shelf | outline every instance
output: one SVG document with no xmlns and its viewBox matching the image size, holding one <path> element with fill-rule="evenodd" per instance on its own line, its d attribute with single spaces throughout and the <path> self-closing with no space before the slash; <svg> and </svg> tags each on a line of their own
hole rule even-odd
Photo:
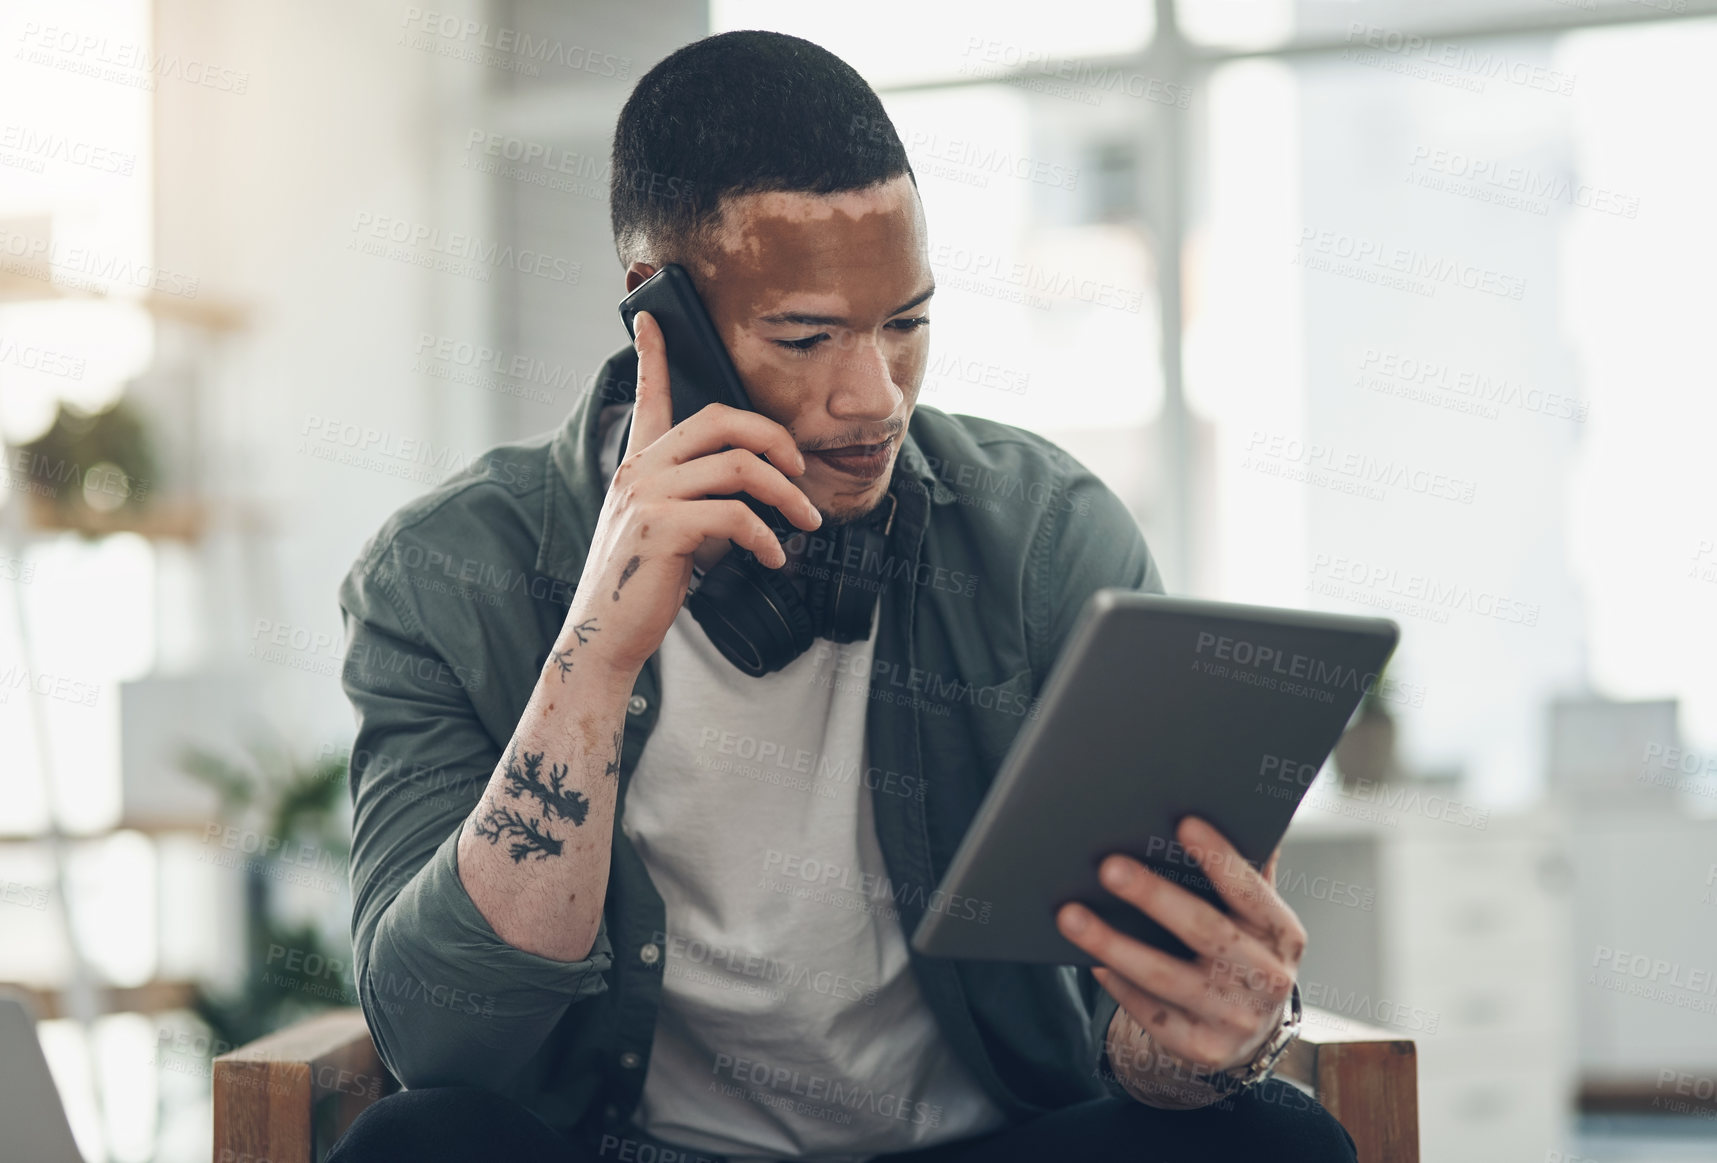
<svg viewBox="0 0 1717 1163">
<path fill-rule="evenodd" d="M 186 323 L 211 331 L 228 332 L 240 330 L 248 324 L 249 311 L 237 304 L 215 300 L 150 292 L 136 297 L 120 296 L 58 284 L 46 278 L 0 270 L 0 302 L 34 302 L 64 300 L 124 303 L 140 306 L 156 318 Z"/>
<path fill-rule="evenodd" d="M 63 508 L 40 496 L 27 494 L 25 533 L 29 535 L 55 535 L 68 532 L 94 537 L 118 533 L 135 533 L 151 540 L 199 542 L 209 531 L 213 506 L 204 500 L 177 498 L 154 501 L 141 508 L 126 508 L 104 513 L 84 507 Z M 235 510 L 240 526 L 249 532 L 270 532 L 273 526 L 260 509 L 247 508 Z"/>
<path fill-rule="evenodd" d="M 112 826 L 85 832 L 66 832 L 60 837 L 68 843 L 80 843 L 101 840 L 120 832 L 136 832 L 152 837 L 204 833 L 211 823 L 226 824 L 213 818 L 185 816 L 181 817 L 136 817 L 123 819 Z M 0 833 L 0 845 L 23 845 L 47 843 L 51 839 L 46 833 L 36 832 L 22 833 Z"/>
<path fill-rule="evenodd" d="M 1661 1075 L 1596 1075 L 1588 1073 L 1580 1078 L 1576 1102 L 1580 1113 L 1588 1115 L 1653 1115 L 1664 1117 L 1674 1114 L 1690 1115 L 1707 1120 L 1717 1116 L 1717 1099 L 1705 1087 L 1692 1085 L 1693 1081 L 1706 1082 L 1711 1068 L 1698 1063 L 1689 1063 L 1676 1071 L 1677 1079 L 1669 1085 L 1661 1081 Z"/>
<path fill-rule="evenodd" d="M 105 1014 L 120 1013 L 143 1013 L 152 1014 L 191 1008 L 197 991 L 196 983 L 176 980 L 154 980 L 132 987 L 104 986 L 96 987 L 104 1002 L 100 1010 Z M 13 983 L 0 983 L 0 988 L 16 991 L 27 998 L 38 1020 L 53 1020 L 70 1016 L 61 1004 L 62 992 L 55 988 Z"/>
</svg>

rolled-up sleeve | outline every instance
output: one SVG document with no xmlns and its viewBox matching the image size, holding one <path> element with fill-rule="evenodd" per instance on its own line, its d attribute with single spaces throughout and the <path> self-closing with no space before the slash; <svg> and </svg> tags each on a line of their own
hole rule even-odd
<svg viewBox="0 0 1717 1163">
<path fill-rule="evenodd" d="M 1047 672 L 1047 663 L 1058 657 L 1089 596 L 1099 588 L 1118 587 L 1159 594 L 1166 590 L 1138 523 L 1122 501 L 1094 473 L 1066 454 L 1061 480 L 1048 495 L 1051 501 L 1029 548 L 1035 585 L 1030 589 L 1028 623 L 1033 644 L 1032 661 L 1040 674 Z M 1077 968 L 1078 988 L 1091 1011 L 1090 1036 L 1094 1048 L 1091 1069 L 1115 1096 L 1126 1097 L 1126 1092 L 1114 1078 L 1106 1054 L 1107 1030 L 1119 1003 L 1097 981 L 1089 966 Z"/>
<path fill-rule="evenodd" d="M 462 1084 L 495 1086 L 514 1076 L 539 1049 L 570 1006 L 606 991 L 612 952 L 604 918 L 588 958 L 564 963 L 521 950 L 498 937 L 466 892 L 458 873 L 457 848 L 461 826 L 479 799 L 504 747 L 478 719 L 470 691 L 483 681 L 481 660 L 448 657 L 430 641 L 421 612 L 401 590 L 385 554 L 366 554 L 341 583 L 339 595 L 348 649 L 341 680 L 357 719 L 349 776 L 354 808 L 352 858 L 354 970 L 358 995 L 382 1060 L 406 1087 Z M 445 618 L 477 618 L 474 610 L 437 608 L 437 640 L 447 641 Z M 475 626 L 454 640 L 482 641 Z"/>
</svg>

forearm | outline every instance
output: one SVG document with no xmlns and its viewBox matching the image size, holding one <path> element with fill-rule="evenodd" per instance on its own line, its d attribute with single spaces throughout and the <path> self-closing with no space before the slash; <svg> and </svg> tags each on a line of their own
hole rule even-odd
<svg viewBox="0 0 1717 1163">
<path fill-rule="evenodd" d="M 557 960 L 576 961 L 588 956 L 596 937 L 606 896 L 624 721 L 632 679 L 605 666 L 592 644 L 600 629 L 595 618 L 569 617 L 544 664 L 529 702 L 476 807 L 462 824 L 458 845 L 459 875 L 468 895 L 498 936 L 519 949 Z"/>
</svg>

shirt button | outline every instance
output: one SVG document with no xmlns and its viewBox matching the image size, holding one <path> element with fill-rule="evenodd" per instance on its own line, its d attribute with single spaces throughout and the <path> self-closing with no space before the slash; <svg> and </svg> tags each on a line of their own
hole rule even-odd
<svg viewBox="0 0 1717 1163">
<path fill-rule="evenodd" d="M 611 1120 L 616 1119 L 618 1114 L 617 1108 L 612 1104 L 605 1106 L 605 1117 Z"/>
<path fill-rule="evenodd" d="M 640 1055 L 633 1051 L 626 1051 L 620 1055 L 619 1062 L 622 1067 L 628 1069 L 632 1069 L 637 1067 L 641 1060 Z"/>
<path fill-rule="evenodd" d="M 643 696 L 634 694 L 628 701 L 627 708 L 629 714 L 635 716 L 643 714 L 646 710 L 648 706 L 648 702 Z"/>
<path fill-rule="evenodd" d="M 659 958 L 660 953 L 659 948 L 655 943 L 649 943 L 641 947 L 639 954 L 641 961 L 647 965 L 656 963 Z"/>
</svg>

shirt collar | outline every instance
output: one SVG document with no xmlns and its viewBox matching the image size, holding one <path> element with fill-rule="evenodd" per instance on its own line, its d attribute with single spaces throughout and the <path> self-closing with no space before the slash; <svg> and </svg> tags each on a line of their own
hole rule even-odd
<svg viewBox="0 0 1717 1163">
<path fill-rule="evenodd" d="M 550 442 L 544 520 L 536 569 L 546 575 L 575 584 L 582 576 L 587 551 L 609 483 L 601 463 L 601 414 L 604 406 L 634 400 L 637 360 L 635 350 L 628 345 L 610 356 Z M 955 493 L 940 480 L 918 442 L 909 423 L 896 461 L 894 483 L 923 489 L 936 504 L 955 501 Z"/>
</svg>

